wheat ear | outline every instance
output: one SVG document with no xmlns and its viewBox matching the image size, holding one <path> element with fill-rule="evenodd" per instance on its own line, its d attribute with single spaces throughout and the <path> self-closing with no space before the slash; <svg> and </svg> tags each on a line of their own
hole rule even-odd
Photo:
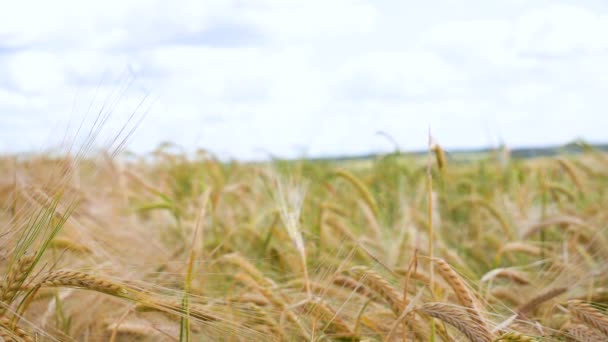
<svg viewBox="0 0 608 342">
<path fill-rule="evenodd" d="M 580 342 L 605 342 L 607 337 L 596 330 L 587 326 L 583 324 L 569 324 L 565 329 L 566 337 L 572 340 Z"/>
<path fill-rule="evenodd" d="M 222 256 L 220 260 L 227 262 L 234 265 L 238 267 L 244 271 L 250 276 L 259 284 L 263 286 L 270 287 L 274 287 L 275 285 L 271 280 L 264 276 L 264 274 L 252 263 L 241 255 L 237 253 L 230 253 Z"/>
<path fill-rule="evenodd" d="M 417 311 L 440 320 L 454 327 L 464 335 L 472 342 L 488 342 L 492 341 L 492 335 L 484 328 L 480 326 L 475 322 L 471 320 L 466 312 L 453 305 L 442 303 L 426 303 L 417 309 Z"/>
<path fill-rule="evenodd" d="M 0 317 L 3 316 L 6 311 L 7 306 L 11 306 L 10 305 L 28 276 L 35 260 L 35 256 L 27 256 L 23 255 L 16 263 L 13 264 L 1 285 L 0 292 L 0 301 L 3 303 L 0 307 Z"/>
<path fill-rule="evenodd" d="M 113 295 L 122 296 L 130 294 L 126 287 L 116 283 L 91 274 L 77 271 L 60 270 L 49 273 L 36 285 L 39 287 L 73 287 L 86 289 Z"/>
<path fill-rule="evenodd" d="M 434 258 L 433 261 L 438 265 L 437 269 L 442 277 L 452 288 L 460 304 L 465 307 L 472 321 L 479 325 L 482 328 L 489 334 L 489 330 L 478 309 L 475 304 L 475 300 L 473 295 L 464 281 L 450 265 L 442 259 L 438 258 Z"/>
<path fill-rule="evenodd" d="M 378 216 L 379 211 L 378 206 L 374 198 L 363 182 L 358 178 L 351 173 L 342 169 L 335 172 L 335 175 L 341 177 L 346 180 L 353 185 L 359 194 L 366 203 L 371 210 L 375 216 Z"/>
<path fill-rule="evenodd" d="M 586 325 L 600 332 L 608 339 L 608 316 L 601 311 L 595 308 L 589 304 L 579 300 L 569 300 L 568 303 L 568 309 L 572 315 Z"/>
<path fill-rule="evenodd" d="M 558 288 L 554 288 L 540 294 L 533 298 L 529 301 L 518 308 L 517 312 L 519 318 L 525 317 L 528 314 L 534 310 L 540 305 L 545 302 L 554 298 L 566 292 L 568 288 L 564 287 L 560 287 Z"/>
<path fill-rule="evenodd" d="M 5 318 L 0 318 L 0 336 L 5 342 L 14 341 L 33 342 L 36 340 L 22 329 L 13 325 L 13 324 L 9 319 Z"/>
<path fill-rule="evenodd" d="M 310 300 L 306 300 L 303 306 L 307 312 L 308 312 L 316 318 L 321 320 L 326 323 L 326 327 L 333 333 L 337 334 L 341 336 L 354 336 L 352 331 L 344 320 L 339 316 L 337 312 L 321 299 L 319 298 L 314 298 Z"/>
<path fill-rule="evenodd" d="M 530 282 L 523 273 L 507 268 L 497 268 L 488 272 L 480 278 L 480 282 L 487 282 L 497 278 L 501 278 L 510 280 L 520 285 L 529 285 Z"/>
<path fill-rule="evenodd" d="M 533 342 L 537 340 L 535 338 L 520 333 L 514 332 L 508 332 L 493 340 L 493 342 Z"/>
<path fill-rule="evenodd" d="M 369 289 L 385 301 L 396 315 L 400 315 L 402 306 L 402 301 L 400 292 L 380 275 L 374 271 L 363 266 L 358 266 L 351 268 L 350 272 L 357 276 L 359 281 Z"/>
</svg>

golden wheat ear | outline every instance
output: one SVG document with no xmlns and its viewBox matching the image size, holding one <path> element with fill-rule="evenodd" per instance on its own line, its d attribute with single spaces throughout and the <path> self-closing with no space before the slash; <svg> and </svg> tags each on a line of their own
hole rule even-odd
<svg viewBox="0 0 608 342">
<path fill-rule="evenodd" d="M 37 285 L 41 287 L 72 287 L 85 289 L 109 294 L 119 296 L 128 296 L 131 292 L 124 286 L 102 277 L 77 271 L 60 270 L 52 272 L 46 275 Z"/>
<path fill-rule="evenodd" d="M 437 265 L 437 270 L 442 277 L 452 288 L 460 304 L 464 306 L 469 315 L 471 320 L 477 324 L 480 328 L 485 330 L 485 332 L 489 334 L 489 329 L 477 305 L 477 301 L 472 292 L 464 281 L 449 264 L 442 259 L 438 258 L 434 258 L 433 260 Z"/>
<path fill-rule="evenodd" d="M 567 339 L 576 341 L 581 342 L 606 342 L 606 336 L 595 329 L 591 328 L 584 324 L 570 324 L 564 328 L 564 334 Z"/>
<path fill-rule="evenodd" d="M 6 308 L 12 304 L 13 300 L 19 292 L 23 284 L 28 276 L 35 261 L 35 256 L 24 255 L 15 263 L 13 264 L 1 285 L 0 292 L 0 301 L 2 302 L 0 308 L 0 317 L 6 312 Z"/>
<path fill-rule="evenodd" d="M 568 309 L 571 314 L 574 317 L 584 324 L 593 329 L 594 329 L 604 335 L 607 340 L 608 338 L 608 315 L 604 312 L 594 307 L 588 303 L 578 300 L 569 300 L 568 303 Z"/>
<path fill-rule="evenodd" d="M 466 311 L 461 309 L 454 305 L 443 303 L 426 303 L 416 309 L 419 312 L 438 319 L 452 326 L 458 330 L 472 342 L 492 342 L 492 335 L 485 329 L 472 320 L 468 315 Z"/>
<path fill-rule="evenodd" d="M 534 338 L 520 333 L 514 332 L 508 332 L 493 340 L 493 342 L 533 342 L 538 341 Z"/>
<path fill-rule="evenodd" d="M 383 300 L 397 316 L 401 313 L 402 303 L 402 298 L 401 293 L 378 273 L 366 267 L 361 266 L 359 267 L 353 267 L 349 272 L 353 274 L 360 283 L 364 285 Z"/>
<path fill-rule="evenodd" d="M 8 342 L 12 341 L 35 342 L 37 340 L 22 329 L 14 325 L 9 319 L 5 318 L 0 318 L 0 336 L 3 340 Z"/>
</svg>

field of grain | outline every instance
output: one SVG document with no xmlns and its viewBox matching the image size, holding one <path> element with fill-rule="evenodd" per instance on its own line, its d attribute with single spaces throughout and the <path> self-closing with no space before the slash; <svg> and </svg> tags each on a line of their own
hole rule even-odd
<svg viewBox="0 0 608 342">
<path fill-rule="evenodd" d="M 0 162 L 0 336 L 7 341 L 505 341 L 608 341 L 608 234 L 608 155 L 587 146 L 582 154 L 520 160 L 500 152 L 466 163 L 454 163 L 436 146 L 428 158 L 392 153 L 363 162 L 315 161 L 306 160 L 257 163 L 221 162 L 203 151 L 189 157 L 161 148 L 146 157 L 112 158 L 107 154 L 3 157 Z"/>
</svg>

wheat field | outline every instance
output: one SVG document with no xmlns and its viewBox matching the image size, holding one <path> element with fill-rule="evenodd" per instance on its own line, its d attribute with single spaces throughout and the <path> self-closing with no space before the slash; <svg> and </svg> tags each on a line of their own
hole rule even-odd
<svg viewBox="0 0 608 342">
<path fill-rule="evenodd" d="M 148 155 L 113 158 L 109 153 L 6 156 L 0 159 L 0 336 L 6 341 L 551 341 L 608 341 L 608 234 L 608 155 L 587 145 L 581 153 L 529 159 L 506 158 L 500 150 L 468 162 L 454 161 L 436 144 L 427 157 L 393 153 L 362 161 L 299 160 L 246 163 L 220 161 L 202 150 L 192 156 L 173 152 L 165 146 Z"/>
</svg>

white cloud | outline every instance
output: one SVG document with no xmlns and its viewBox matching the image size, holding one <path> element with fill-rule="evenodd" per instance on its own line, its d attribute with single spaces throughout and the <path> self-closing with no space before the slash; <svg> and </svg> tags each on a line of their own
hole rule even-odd
<svg viewBox="0 0 608 342">
<path fill-rule="evenodd" d="M 467 0 L 472 11 L 457 10 L 453 5 L 446 10 L 429 5 L 416 6 L 395 1 L 338 0 L 334 1 L 181 1 L 177 4 L 156 0 L 86 2 L 59 0 L 14 2 L 0 13 L 0 132 L 0 149 L 13 150 L 40 146 L 54 122 L 75 123 L 90 110 L 93 116 L 100 107 L 117 101 L 108 134 L 117 131 L 149 89 L 153 108 L 131 145 L 140 151 L 153 149 L 159 141 L 170 140 L 194 149 L 197 144 L 222 154 L 247 158 L 264 156 L 264 151 L 289 157 L 305 150 L 312 155 L 368 152 L 375 149 L 390 149 L 390 145 L 375 132 L 381 130 L 393 135 L 403 148 L 424 148 L 429 124 L 440 142 L 449 146 L 480 146 L 495 142 L 500 135 L 513 145 L 564 142 L 579 135 L 591 139 L 603 138 L 599 128 L 608 125 L 608 117 L 603 112 L 605 94 L 608 90 L 608 19 L 588 1 L 569 5 L 545 2 L 502 4 L 499 11 L 480 0 Z M 138 76 L 131 88 L 124 90 L 132 71 Z M 544 123 L 547 128 L 541 135 L 534 131 Z"/>
<path fill-rule="evenodd" d="M 370 99 L 382 101 L 389 101 L 393 100 L 402 101 L 412 98 L 444 95 L 449 85 L 460 82 L 466 79 L 465 73 L 461 70 L 445 61 L 439 56 L 431 52 L 422 50 L 421 51 L 387 52 L 374 52 L 355 58 L 340 69 L 340 90 L 351 101 Z"/>
<path fill-rule="evenodd" d="M 48 91 L 63 86 L 65 79 L 65 75 L 62 69 L 63 65 L 58 55 L 44 52 L 28 51 L 18 53 L 9 58 L 5 67 L 8 71 L 16 89 L 23 92 L 33 92 Z"/>
<path fill-rule="evenodd" d="M 9 107 L 21 109 L 25 108 L 27 104 L 27 100 L 26 96 L 19 92 L 14 90 L 4 89 L 0 88 L 0 104 Z"/>
<path fill-rule="evenodd" d="M 515 49 L 524 54 L 531 54 L 552 57 L 560 57 L 590 53 L 596 53 L 607 52 L 608 46 L 608 16 L 603 14 L 593 12 L 581 7 L 561 5 L 554 5 L 546 8 L 533 10 L 520 17 L 516 23 L 513 37 Z"/>
<path fill-rule="evenodd" d="M 261 6 L 255 8 L 243 16 L 252 21 L 266 33 L 280 39 L 290 40 L 295 39 L 304 39 L 312 36 L 317 40 L 327 36 L 354 35 L 374 31 L 378 17 L 376 8 L 371 3 L 357 0 L 339 0 L 329 1 L 317 0 L 307 1 L 285 0 L 283 1 L 260 1 Z"/>
</svg>

